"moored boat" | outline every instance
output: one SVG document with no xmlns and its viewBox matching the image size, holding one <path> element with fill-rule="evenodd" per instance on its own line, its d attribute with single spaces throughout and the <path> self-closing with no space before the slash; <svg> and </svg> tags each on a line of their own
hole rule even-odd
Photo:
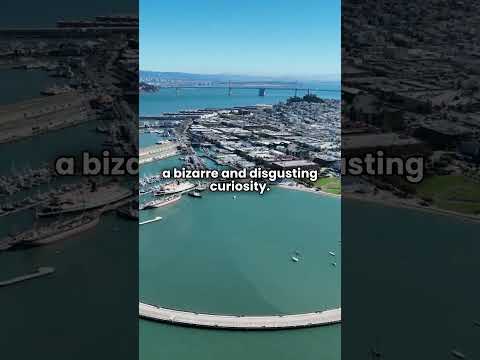
<svg viewBox="0 0 480 360">
<path fill-rule="evenodd" d="M 164 197 L 147 202 L 141 205 L 140 205 L 139 209 L 142 210 L 157 208 L 171 204 L 177 201 L 182 197 L 178 194 L 170 196 Z"/>
</svg>

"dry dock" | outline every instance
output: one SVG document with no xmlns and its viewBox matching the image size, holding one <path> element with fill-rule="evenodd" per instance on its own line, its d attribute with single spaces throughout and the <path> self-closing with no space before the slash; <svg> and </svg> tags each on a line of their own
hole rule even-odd
<svg viewBox="0 0 480 360">
<path fill-rule="evenodd" d="M 175 310 L 155 306 L 139 302 L 139 316 L 145 319 L 175 324 L 186 326 L 238 330 L 268 330 L 311 327 L 337 324 L 341 322 L 341 308 L 332 309 L 319 312 L 287 315 L 257 316 L 243 316 L 206 314 Z"/>
</svg>

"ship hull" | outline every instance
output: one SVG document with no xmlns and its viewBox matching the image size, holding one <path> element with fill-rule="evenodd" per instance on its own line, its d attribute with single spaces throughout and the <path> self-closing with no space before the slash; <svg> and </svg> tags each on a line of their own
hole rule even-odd
<svg viewBox="0 0 480 360">
<path fill-rule="evenodd" d="M 167 200 L 167 201 L 156 204 L 147 204 L 139 210 L 146 210 L 150 209 L 159 208 L 173 203 L 179 200 L 180 198 L 180 196 L 178 196 L 173 199 Z"/>
<path fill-rule="evenodd" d="M 63 240 L 77 234 L 81 233 L 90 229 L 96 226 L 99 222 L 100 217 L 96 216 L 89 221 L 85 223 L 75 227 L 52 235 L 48 235 L 42 238 L 35 240 L 22 240 L 14 244 L 10 249 L 14 250 L 15 249 L 28 248 L 47 245 L 55 242 Z"/>
</svg>

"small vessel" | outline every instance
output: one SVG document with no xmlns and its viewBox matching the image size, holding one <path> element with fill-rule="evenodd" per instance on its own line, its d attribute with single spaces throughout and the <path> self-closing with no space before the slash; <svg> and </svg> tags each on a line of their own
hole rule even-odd
<svg viewBox="0 0 480 360">
<path fill-rule="evenodd" d="M 150 201 L 140 205 L 139 210 L 145 210 L 150 209 L 157 208 L 168 205 L 177 201 L 181 198 L 181 195 L 171 195 L 173 196 L 164 197 Z"/>
<path fill-rule="evenodd" d="M 459 351 L 454 349 L 454 350 L 451 351 L 451 354 L 457 358 L 461 359 L 465 359 L 465 355 Z"/>
<path fill-rule="evenodd" d="M 190 182 L 182 182 L 176 181 L 178 182 L 170 183 L 168 184 L 163 186 L 153 194 L 157 196 L 182 193 L 189 191 L 195 188 L 197 186 L 196 185 Z"/>
<path fill-rule="evenodd" d="M 46 245 L 61 240 L 90 229 L 94 227 L 98 224 L 100 216 L 97 214 L 92 213 L 78 216 L 68 220 L 54 222 L 39 228 L 34 228 L 6 238 L 0 241 L 6 249 L 16 247 L 25 248 Z M 6 247 L 6 243 L 11 246 Z"/>
<path fill-rule="evenodd" d="M 329 251 L 329 254 L 333 256 L 337 255 L 334 253 L 336 252 L 331 251 Z"/>
<path fill-rule="evenodd" d="M 188 195 L 192 197 L 200 198 L 202 197 L 201 193 L 197 191 L 192 191 L 194 192 L 189 192 Z"/>
<path fill-rule="evenodd" d="M 59 86 L 55 85 L 53 86 L 48 88 L 42 91 L 41 92 L 42 95 L 46 95 L 50 96 L 57 95 L 73 91 L 74 90 L 67 85 L 63 86 Z"/>
<path fill-rule="evenodd" d="M 207 189 L 207 185 L 205 184 L 200 184 L 202 185 L 198 185 L 196 189 L 197 191 L 201 192 L 206 190 Z"/>
<path fill-rule="evenodd" d="M 233 195 L 233 199 L 235 200 L 237 198 L 236 195 Z"/>
<path fill-rule="evenodd" d="M 331 265 L 335 267 L 336 267 L 337 263 L 336 265 L 336 262 L 332 262 Z"/>
<path fill-rule="evenodd" d="M 105 126 L 101 124 L 100 124 L 96 126 L 96 131 L 100 133 L 108 133 L 109 129 Z"/>
<path fill-rule="evenodd" d="M 301 255 L 299 251 L 295 251 L 291 257 L 291 259 L 293 262 L 297 262 L 301 260 Z"/>
<path fill-rule="evenodd" d="M 162 217 L 160 216 L 158 216 L 154 218 L 149 220 L 144 221 L 139 223 L 139 225 L 142 225 L 150 223 L 157 221 L 162 220 Z"/>
</svg>

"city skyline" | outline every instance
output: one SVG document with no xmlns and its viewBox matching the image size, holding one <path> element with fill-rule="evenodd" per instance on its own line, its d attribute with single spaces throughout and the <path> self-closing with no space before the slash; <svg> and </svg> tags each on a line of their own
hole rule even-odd
<svg viewBox="0 0 480 360">
<path fill-rule="evenodd" d="M 140 0 L 140 69 L 146 71 L 179 72 L 203 74 L 229 74 L 322 80 L 340 80 L 340 1 L 331 2 L 326 6 L 313 1 L 307 1 L 300 6 L 293 1 L 279 1 L 267 0 L 261 3 L 248 0 L 232 12 L 230 3 L 217 0 L 210 0 L 200 3 L 189 0 L 178 3 L 159 4 L 150 0 Z"/>
</svg>

